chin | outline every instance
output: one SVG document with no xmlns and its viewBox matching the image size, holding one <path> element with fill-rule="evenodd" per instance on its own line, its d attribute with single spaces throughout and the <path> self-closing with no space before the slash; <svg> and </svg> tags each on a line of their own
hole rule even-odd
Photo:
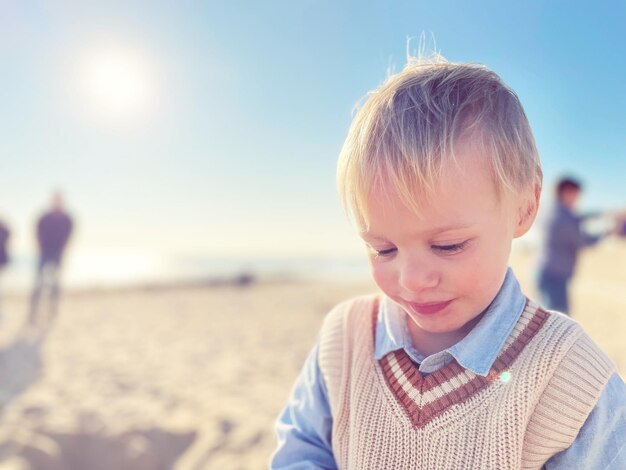
<svg viewBox="0 0 626 470">
<path fill-rule="evenodd" d="M 412 321 L 422 330 L 429 333 L 440 334 L 452 333 L 457 331 L 464 326 L 458 324 L 440 319 L 430 319 L 416 318 L 411 314 L 407 312 Z"/>
<path fill-rule="evenodd" d="M 446 334 L 457 333 L 463 329 L 463 325 L 435 325 L 431 326 L 429 325 L 425 325 L 421 328 L 429 333 L 440 334 Z"/>
</svg>

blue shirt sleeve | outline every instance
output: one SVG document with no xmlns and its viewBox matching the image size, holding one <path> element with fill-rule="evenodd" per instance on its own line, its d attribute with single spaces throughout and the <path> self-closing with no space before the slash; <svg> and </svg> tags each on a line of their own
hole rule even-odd
<svg viewBox="0 0 626 470">
<path fill-rule="evenodd" d="M 626 469 L 626 386 L 616 372 L 610 379 L 595 407 L 591 412 L 573 444 L 567 449 L 557 454 L 547 461 L 545 467 L 548 470 L 579 468 L 589 470 L 597 470 Z"/>
<path fill-rule="evenodd" d="M 275 428 L 278 442 L 278 446 L 271 459 L 270 468 L 274 470 L 284 470 L 337 469 L 332 450 L 331 439 L 332 419 L 326 387 L 318 364 L 318 344 L 310 353 L 299 375 L 293 388 L 287 404 L 279 416 Z"/>
</svg>

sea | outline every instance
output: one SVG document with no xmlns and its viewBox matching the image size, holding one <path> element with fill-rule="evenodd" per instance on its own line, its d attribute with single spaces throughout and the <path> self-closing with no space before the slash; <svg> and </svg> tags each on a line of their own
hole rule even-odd
<svg viewBox="0 0 626 470">
<path fill-rule="evenodd" d="M 329 257 L 266 257 L 260 256 L 242 257 L 205 255 L 191 256 L 154 256 L 119 254 L 114 255 L 108 254 L 99 256 L 69 256 L 62 266 L 61 282 L 65 289 L 79 290 L 139 287 L 153 285 L 162 285 L 180 283 L 221 283 L 238 282 L 244 279 L 249 281 L 304 281 L 308 280 L 353 281 L 367 280 L 370 276 L 366 256 Z M 11 261 L 0 273 L 0 289 L 5 292 L 16 293 L 23 293 L 32 289 L 36 274 L 37 260 L 34 256 L 23 255 L 14 257 Z"/>
</svg>

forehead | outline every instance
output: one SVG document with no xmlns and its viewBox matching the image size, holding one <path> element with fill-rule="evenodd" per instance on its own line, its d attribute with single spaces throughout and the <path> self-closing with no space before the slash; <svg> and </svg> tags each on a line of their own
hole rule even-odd
<svg viewBox="0 0 626 470">
<path fill-rule="evenodd" d="M 455 162 L 450 162 L 445 164 L 440 175 L 430 189 L 418 188 L 408 188 L 404 195 L 400 188 L 390 186 L 389 181 L 380 183 L 368 196 L 360 230 L 364 235 L 375 236 L 386 231 L 386 227 L 397 226 L 399 221 L 403 221 L 407 225 L 417 225 L 422 232 L 437 232 L 459 230 L 483 223 L 488 218 L 497 217 L 501 212 L 503 205 L 488 165 L 481 159 L 462 158 Z M 413 198 L 414 204 L 407 204 L 406 198 Z"/>
</svg>

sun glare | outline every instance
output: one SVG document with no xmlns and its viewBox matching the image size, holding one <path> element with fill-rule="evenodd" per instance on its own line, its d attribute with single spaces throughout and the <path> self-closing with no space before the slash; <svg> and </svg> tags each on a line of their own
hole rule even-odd
<svg viewBox="0 0 626 470">
<path fill-rule="evenodd" d="M 85 64 L 83 78 L 83 90 L 94 112 L 100 117 L 117 120 L 125 120 L 137 117 L 145 113 L 153 103 L 155 96 L 155 86 L 154 79 L 145 60 L 141 57 L 133 54 L 128 51 L 109 51 L 96 54 Z"/>
</svg>

